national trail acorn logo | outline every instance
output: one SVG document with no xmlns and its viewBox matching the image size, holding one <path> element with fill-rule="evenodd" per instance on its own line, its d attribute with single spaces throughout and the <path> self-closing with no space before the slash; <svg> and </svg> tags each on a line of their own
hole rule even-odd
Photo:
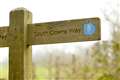
<svg viewBox="0 0 120 80">
<path fill-rule="evenodd" d="M 89 36 L 93 35 L 96 31 L 96 27 L 95 24 L 88 22 L 90 23 L 85 23 L 83 26 L 83 31 L 84 35 Z"/>
</svg>

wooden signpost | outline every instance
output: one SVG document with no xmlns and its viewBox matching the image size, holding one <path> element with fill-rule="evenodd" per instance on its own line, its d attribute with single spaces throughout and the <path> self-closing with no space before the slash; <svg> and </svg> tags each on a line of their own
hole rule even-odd
<svg viewBox="0 0 120 80">
<path fill-rule="evenodd" d="M 27 10 L 23 8 L 18 8 L 10 12 L 10 25 L 5 27 L 0 27 L 0 47 L 9 47 L 9 80 L 32 80 L 32 50 L 31 46 L 34 45 L 44 44 L 63 43 L 74 42 L 89 41 L 100 40 L 100 19 L 98 18 L 94 18 L 71 20 L 61 21 L 44 23 L 40 23 L 32 24 L 32 13 Z"/>
<path fill-rule="evenodd" d="M 45 23 L 29 24 L 28 26 L 29 30 L 28 31 L 28 44 L 32 45 L 45 44 L 60 43 L 76 42 L 87 41 L 100 40 L 100 22 L 99 18 L 89 18 L 87 19 L 83 19 L 69 20 L 63 21 L 51 22 Z M 91 33 L 91 35 L 87 35 L 86 33 L 85 35 L 85 31 L 89 34 Z M 93 32 L 92 32 L 92 28 L 96 30 Z M 87 28 L 88 30 L 85 29 L 85 27 L 89 27 Z"/>
</svg>

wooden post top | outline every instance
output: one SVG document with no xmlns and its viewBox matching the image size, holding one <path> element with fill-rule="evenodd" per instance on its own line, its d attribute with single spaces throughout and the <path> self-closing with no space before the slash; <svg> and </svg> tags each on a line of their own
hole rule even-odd
<svg viewBox="0 0 120 80">
<path fill-rule="evenodd" d="M 30 11 L 23 7 L 20 7 L 16 8 L 12 10 L 11 11 L 11 12 L 18 11 L 29 11 L 30 13 Z"/>
</svg>

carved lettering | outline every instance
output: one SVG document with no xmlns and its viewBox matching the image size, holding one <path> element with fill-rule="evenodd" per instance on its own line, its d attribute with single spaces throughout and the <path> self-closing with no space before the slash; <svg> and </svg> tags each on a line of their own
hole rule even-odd
<svg viewBox="0 0 120 80">
<path fill-rule="evenodd" d="M 0 30 L 0 40 L 3 41 L 7 40 L 7 30 L 9 30 L 5 27 L 1 27 Z"/>
<path fill-rule="evenodd" d="M 48 32 L 46 31 L 42 32 L 34 32 L 35 37 L 40 36 L 44 36 L 48 35 Z"/>
<path fill-rule="evenodd" d="M 34 36 L 36 37 L 40 37 L 51 36 L 62 34 L 65 35 L 63 34 L 67 34 L 67 30 L 52 30 L 48 31 L 38 32 L 34 32 Z"/>
<path fill-rule="evenodd" d="M 0 27 L 0 47 L 7 47 L 8 46 L 7 42 L 8 34 L 8 27 Z"/>
<path fill-rule="evenodd" d="M 74 33 L 80 33 L 81 31 L 81 29 L 77 28 L 73 28 L 75 29 L 69 29 L 69 32 Z"/>
<path fill-rule="evenodd" d="M 1 35 L 3 34 L 0 34 L 0 40 L 6 40 L 7 39 L 7 35 L 5 34 Z"/>
<path fill-rule="evenodd" d="M 66 34 L 67 34 L 67 30 L 60 30 L 56 31 L 53 30 L 49 31 L 49 34 L 52 36 L 53 35 Z"/>
</svg>

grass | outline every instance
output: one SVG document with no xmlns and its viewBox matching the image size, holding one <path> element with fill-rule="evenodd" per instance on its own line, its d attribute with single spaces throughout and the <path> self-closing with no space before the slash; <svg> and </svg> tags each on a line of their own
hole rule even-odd
<svg viewBox="0 0 120 80">
<path fill-rule="evenodd" d="M 47 75 L 48 71 L 46 68 L 42 67 L 38 67 L 34 70 L 36 71 L 35 74 L 36 75 L 35 80 L 48 80 L 47 77 L 48 73 Z M 8 68 L 6 67 L 2 67 L 4 66 L 0 67 L 0 79 L 7 79 L 8 75 Z"/>
<path fill-rule="evenodd" d="M 48 71 L 46 68 L 42 67 L 38 67 L 35 69 L 36 73 L 35 71 L 36 77 L 36 79 L 34 80 L 47 80 L 47 77 L 48 73 L 47 75 Z"/>
<path fill-rule="evenodd" d="M 3 79 L 1 78 L 6 79 L 8 78 L 8 70 L 7 66 L 0 66 L 0 79 Z"/>
</svg>

